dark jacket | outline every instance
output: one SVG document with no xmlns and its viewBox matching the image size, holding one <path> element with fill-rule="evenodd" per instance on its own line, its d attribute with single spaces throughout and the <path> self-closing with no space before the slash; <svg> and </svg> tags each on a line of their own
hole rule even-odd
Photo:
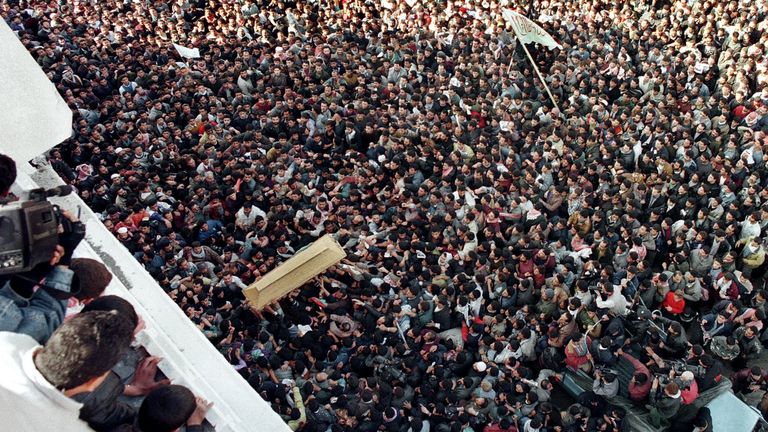
<svg viewBox="0 0 768 432">
<path fill-rule="evenodd" d="M 448 330 L 452 328 L 451 317 L 451 311 L 446 307 L 439 311 L 433 311 L 433 322 L 439 325 L 438 331 L 442 332 L 443 331 Z"/>
<path fill-rule="evenodd" d="M 768 371 L 761 368 L 761 376 L 757 381 L 753 381 L 751 377 L 751 368 L 746 368 L 738 372 L 733 373 L 730 378 L 732 382 L 734 392 L 748 394 L 754 391 L 766 390 L 768 389 Z M 749 389 L 753 385 L 757 386 L 757 390 Z"/>
<path fill-rule="evenodd" d="M 762 346 L 757 335 L 750 339 L 745 334 L 746 327 L 740 327 L 733 333 L 741 349 L 741 356 L 747 359 L 754 359 L 758 358 L 762 350 Z"/>
<path fill-rule="evenodd" d="M 123 402 L 117 400 L 123 394 L 124 386 L 117 375 L 113 372 L 110 372 L 105 380 L 92 392 L 81 393 L 72 397 L 75 401 L 82 402 L 83 406 L 80 411 L 80 418 L 88 423 L 90 427 L 97 431 L 109 431 L 121 424 L 133 422 L 136 412 L 133 407 Z"/>
<path fill-rule="evenodd" d="M 590 351 L 594 360 L 596 364 L 603 365 L 611 366 L 615 365 L 618 359 L 614 353 L 613 354 L 612 348 L 606 349 L 600 349 L 600 339 L 592 340 L 592 346 L 590 347 Z"/>
<path fill-rule="evenodd" d="M 682 404 L 682 397 L 674 398 L 668 397 L 663 392 L 655 391 L 651 391 L 651 403 L 659 412 L 660 416 L 666 419 L 671 419 L 676 415 Z"/>
<path fill-rule="evenodd" d="M 703 377 L 699 380 L 699 388 L 700 392 L 703 392 L 714 387 L 718 385 L 722 379 L 722 375 L 724 371 L 723 365 L 717 360 L 715 360 L 713 365 L 707 368 L 705 373 Z"/>
<path fill-rule="evenodd" d="M 696 419 L 702 419 L 706 421 L 707 427 L 702 432 L 713 432 L 713 423 L 711 413 L 708 407 L 702 407 L 697 414 Z"/>
</svg>

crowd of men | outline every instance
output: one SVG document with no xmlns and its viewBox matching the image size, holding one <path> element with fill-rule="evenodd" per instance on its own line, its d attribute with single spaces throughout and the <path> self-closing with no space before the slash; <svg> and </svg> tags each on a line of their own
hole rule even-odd
<svg viewBox="0 0 768 432">
<path fill-rule="evenodd" d="M 732 369 L 733 391 L 756 404 L 768 387 L 768 372 L 751 364 L 762 353 L 768 294 L 764 289 L 768 196 L 768 152 L 768 10 L 762 1 L 600 0 L 549 0 L 520 5 L 504 1 L 453 0 L 221 1 L 77 1 L 64 4 L 29 0 L 3 2 L 0 11 L 76 113 L 73 137 L 50 153 L 51 163 L 220 351 L 294 430 L 452 432 L 628 430 L 627 409 L 613 404 L 617 394 L 634 402 L 658 429 L 710 431 L 713 423 L 707 409 L 693 409 L 698 395 L 717 386 Z M 274 305 L 256 312 L 245 300 L 241 290 L 323 234 L 332 234 L 349 254 L 342 263 Z M 507 6 L 531 17 L 563 46 L 553 50 L 527 45 L 556 103 L 551 101 L 501 13 Z M 594 385 L 569 406 L 552 397 L 555 385 L 575 370 L 594 378 Z M 171 43 L 199 49 L 200 58 L 182 58 Z M 628 383 L 616 370 L 624 362 L 633 366 Z"/>
</svg>

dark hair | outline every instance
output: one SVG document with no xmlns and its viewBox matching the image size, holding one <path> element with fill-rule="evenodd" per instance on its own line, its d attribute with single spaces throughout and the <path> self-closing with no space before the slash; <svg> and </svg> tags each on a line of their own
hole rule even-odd
<svg viewBox="0 0 768 432">
<path fill-rule="evenodd" d="M 108 295 L 99 297 L 98 297 L 89 303 L 82 309 L 81 313 L 93 311 L 106 311 L 104 312 L 116 311 L 128 319 L 134 329 L 138 324 L 138 317 L 133 306 L 126 300 L 121 297 L 114 295 Z"/>
<path fill-rule="evenodd" d="M 99 297 L 103 292 L 112 279 L 112 275 L 103 263 L 89 258 L 76 258 L 71 261 L 70 268 L 77 276 L 80 282 L 80 291 L 75 297 L 80 300 L 93 299 Z"/>
<path fill-rule="evenodd" d="M 17 176 L 17 168 L 14 160 L 8 156 L 0 153 L 0 197 L 5 195 L 9 191 Z"/>
<path fill-rule="evenodd" d="M 137 418 L 138 424 L 142 432 L 170 432 L 174 431 L 183 425 L 193 413 L 196 407 L 196 402 L 194 394 L 184 386 L 178 385 L 169 385 L 155 389 L 146 396 L 140 407 Z"/>
<path fill-rule="evenodd" d="M 43 348 L 39 351 L 34 360 L 37 369 L 50 384 L 61 390 L 74 388 L 102 375 L 110 370 L 120 359 L 128 348 L 133 336 L 134 325 L 119 312 L 92 311 L 75 315 L 56 330 Z"/>
</svg>

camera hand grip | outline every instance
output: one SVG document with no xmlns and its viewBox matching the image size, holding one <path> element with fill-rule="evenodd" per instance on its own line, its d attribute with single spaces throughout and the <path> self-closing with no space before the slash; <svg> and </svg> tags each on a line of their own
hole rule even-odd
<svg viewBox="0 0 768 432">
<path fill-rule="evenodd" d="M 64 254 L 58 264 L 69 266 L 74 251 L 78 245 L 85 237 L 85 225 L 79 221 L 71 222 L 73 221 L 68 221 L 67 226 L 63 232 L 59 234 L 59 243 L 64 249 Z"/>
</svg>

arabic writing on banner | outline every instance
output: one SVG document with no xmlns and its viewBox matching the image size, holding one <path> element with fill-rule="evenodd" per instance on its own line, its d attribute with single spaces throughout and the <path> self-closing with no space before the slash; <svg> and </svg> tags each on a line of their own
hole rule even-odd
<svg viewBox="0 0 768 432">
<path fill-rule="evenodd" d="M 559 48 L 563 47 L 558 43 L 543 29 L 535 23 L 526 17 L 508 9 L 503 11 L 503 16 L 511 25 L 518 39 L 523 43 L 538 43 L 545 46 L 550 49 Z"/>
</svg>

